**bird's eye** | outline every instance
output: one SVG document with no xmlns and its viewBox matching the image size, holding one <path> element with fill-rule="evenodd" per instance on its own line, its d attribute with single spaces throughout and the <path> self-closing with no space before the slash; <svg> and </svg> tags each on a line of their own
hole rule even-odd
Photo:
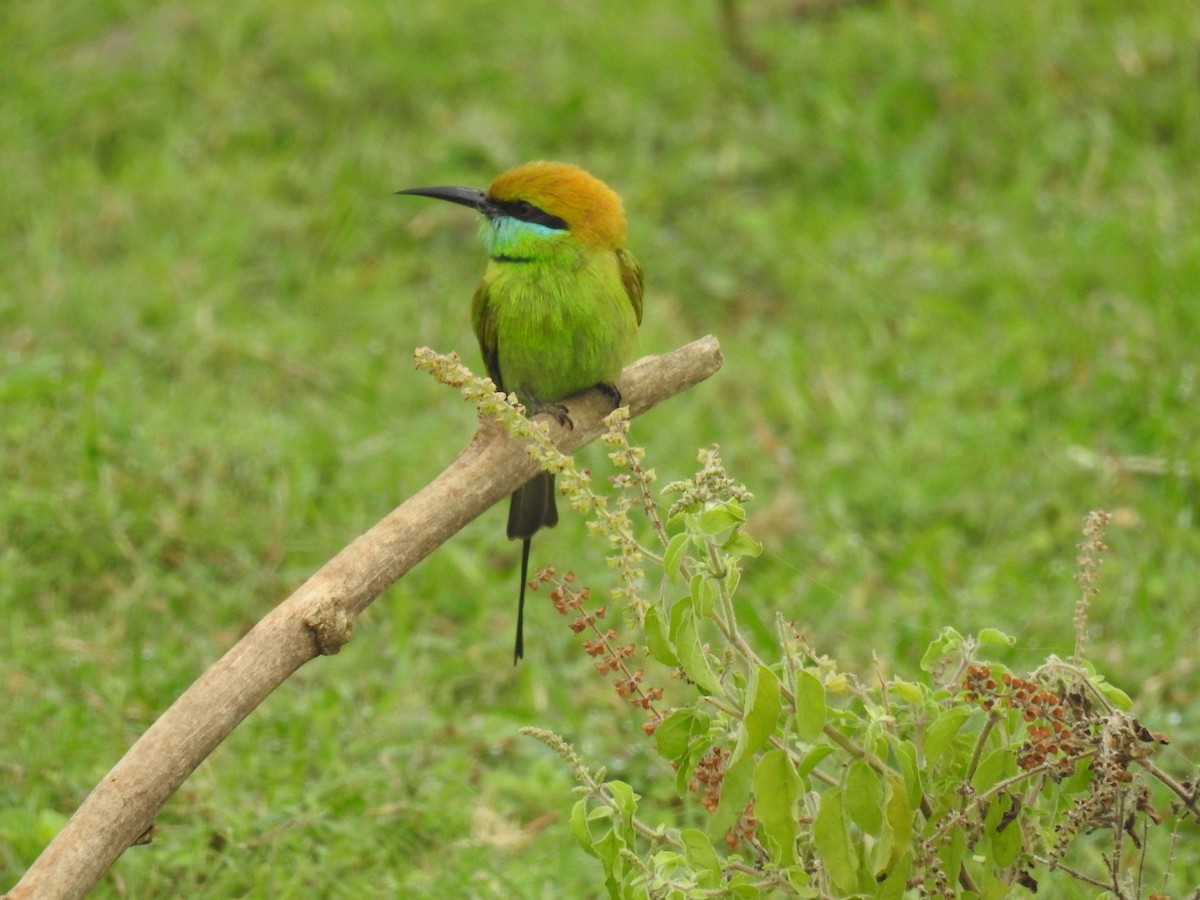
<svg viewBox="0 0 1200 900">
<path fill-rule="evenodd" d="M 502 210 L 503 214 L 522 221 L 542 226 L 554 230 L 567 230 L 567 223 L 561 218 L 548 213 L 536 205 L 526 200 L 513 199 L 498 202 L 498 207 Z"/>
</svg>

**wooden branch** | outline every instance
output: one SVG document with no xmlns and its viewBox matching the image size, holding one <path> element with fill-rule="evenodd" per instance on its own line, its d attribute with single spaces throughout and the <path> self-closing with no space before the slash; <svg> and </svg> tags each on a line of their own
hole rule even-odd
<svg viewBox="0 0 1200 900">
<path fill-rule="evenodd" d="M 291 674 L 318 655 L 336 653 L 350 637 L 353 621 L 378 595 L 461 528 L 534 475 L 538 468 L 523 446 L 493 423 L 484 421 L 462 453 L 436 479 L 344 549 L 268 615 L 190 686 L 129 750 L 100 783 L 5 898 L 11 900 L 83 898 L 124 851 L 150 834 L 156 815 L 168 798 L 233 729 Z M 625 370 L 617 386 L 634 416 L 715 373 L 722 363 L 717 339 L 708 336 L 669 353 L 642 359 Z M 550 434 L 562 451 L 571 452 L 596 438 L 604 430 L 600 420 L 611 410 L 611 400 L 595 389 L 566 402 L 574 429 L 552 424 Z"/>
</svg>

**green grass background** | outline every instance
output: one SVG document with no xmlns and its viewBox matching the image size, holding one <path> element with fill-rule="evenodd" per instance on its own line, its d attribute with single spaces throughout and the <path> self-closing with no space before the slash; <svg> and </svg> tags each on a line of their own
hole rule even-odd
<svg viewBox="0 0 1200 900">
<path fill-rule="evenodd" d="M 648 284 L 642 350 L 656 353 L 708 332 L 720 337 L 727 362 L 717 377 L 633 424 L 663 481 L 689 475 L 697 447 L 719 441 L 730 469 L 756 493 L 750 528 L 769 550 L 749 567 L 741 593 L 752 624 L 784 611 L 818 647 L 865 674 L 880 666 L 909 676 L 938 627 L 1002 627 L 1020 638 L 1007 662 L 1026 667 L 1073 647 L 1074 547 L 1088 509 L 1116 512 L 1100 596 L 1092 607 L 1090 655 L 1150 724 L 1176 737 L 1163 765 L 1182 771 L 1200 747 L 1196 629 L 1200 574 L 1200 13 L 1172 0 L 880 3 L 803 21 L 776 5 L 745 3 L 749 38 L 768 65 L 756 73 L 730 57 L 713 3 L 637 0 L 615 3 L 250 0 L 235 4 L 7 0 L 0 10 L 0 889 L 9 887 L 92 786 L 173 698 L 306 575 L 437 473 L 470 438 L 472 411 L 412 369 L 415 346 L 458 351 L 477 364 L 467 305 L 484 260 L 467 211 L 391 193 L 417 184 L 479 184 L 529 158 L 578 161 L 622 193 Z M 641 790 L 665 775 L 639 728 L 542 597 L 533 598 L 525 665 L 510 666 L 517 556 L 497 509 L 475 522 L 386 594 L 363 618 L 343 654 L 306 667 L 254 714 L 166 805 L 155 845 L 129 850 L 98 889 L 97 897 L 598 896 L 599 872 L 569 838 L 570 774 L 517 727 L 544 725 Z M 570 514 L 533 554 L 602 590 L 613 576 Z M 1143 472 L 1118 461 L 1146 455 L 1179 474 Z"/>
</svg>

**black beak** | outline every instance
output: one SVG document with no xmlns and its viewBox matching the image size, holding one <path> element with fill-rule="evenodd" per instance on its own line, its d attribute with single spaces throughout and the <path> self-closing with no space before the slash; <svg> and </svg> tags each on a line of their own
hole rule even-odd
<svg viewBox="0 0 1200 900">
<path fill-rule="evenodd" d="M 486 215 L 492 215 L 495 211 L 495 207 L 483 190 L 450 186 L 435 186 L 400 190 L 396 194 L 424 196 L 451 202 L 472 208 Z"/>
</svg>

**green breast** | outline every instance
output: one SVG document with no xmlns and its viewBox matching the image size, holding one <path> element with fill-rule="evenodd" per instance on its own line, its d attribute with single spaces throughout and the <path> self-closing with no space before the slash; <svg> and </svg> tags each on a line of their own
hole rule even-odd
<svg viewBox="0 0 1200 900">
<path fill-rule="evenodd" d="M 500 373 L 505 387 L 527 403 L 545 403 L 557 401 L 603 382 L 612 382 L 635 352 L 637 319 L 621 279 L 615 253 L 601 252 L 571 262 L 538 261 L 523 263 L 493 262 L 485 278 L 489 283 L 488 302 L 494 321 Z"/>
</svg>

